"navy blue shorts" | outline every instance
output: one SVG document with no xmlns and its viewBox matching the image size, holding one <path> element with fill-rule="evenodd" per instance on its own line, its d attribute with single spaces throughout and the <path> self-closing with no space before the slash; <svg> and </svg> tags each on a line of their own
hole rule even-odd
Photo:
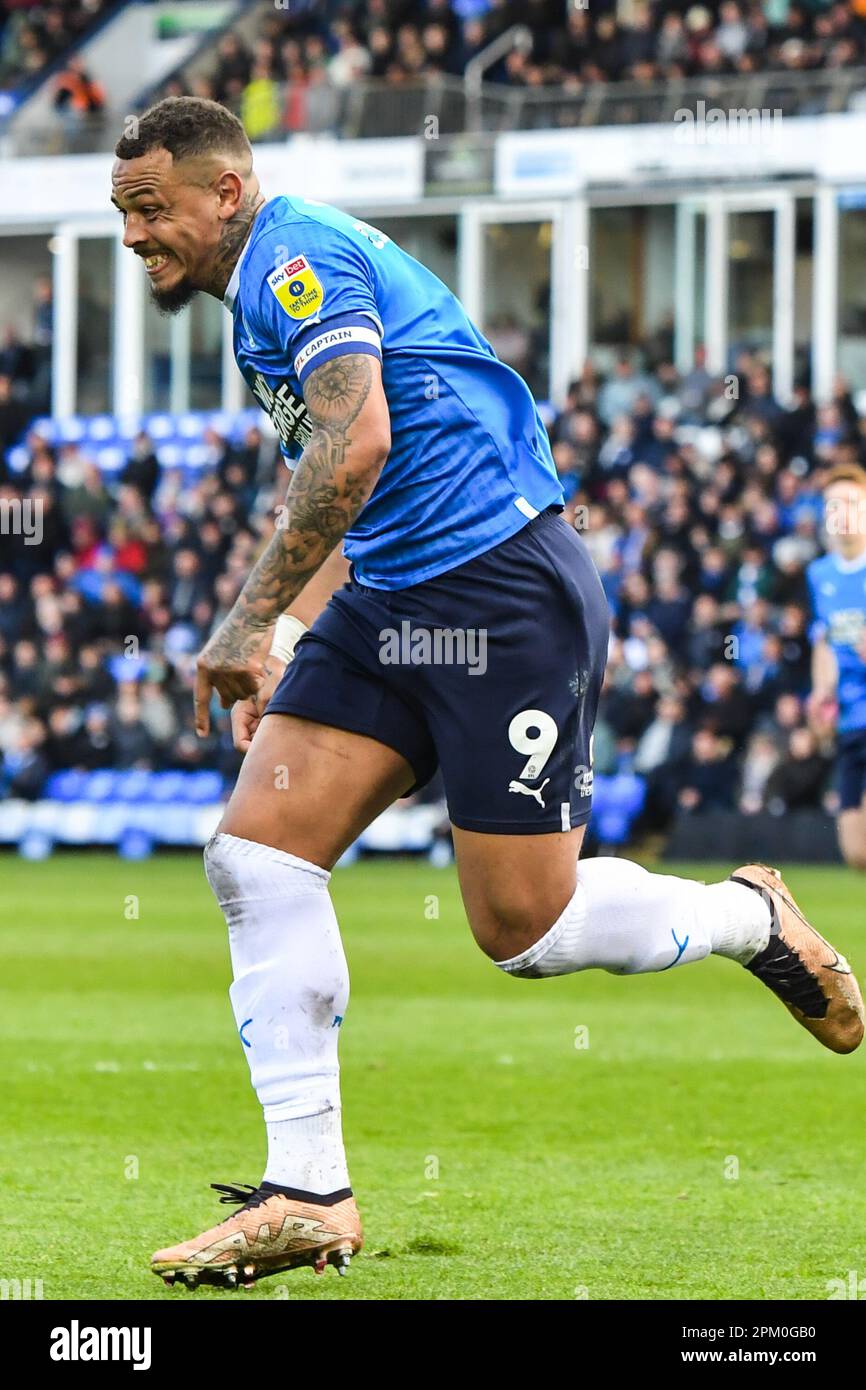
<svg viewBox="0 0 866 1390">
<path fill-rule="evenodd" d="M 838 739 L 836 761 L 836 786 L 840 796 L 840 810 L 859 809 L 866 794 L 866 730 L 859 730 L 840 735 Z"/>
<path fill-rule="evenodd" d="M 441 765 L 450 818 L 459 828 L 488 833 L 547 833 L 568 830 L 589 820 L 592 790 L 592 733 L 607 654 L 609 617 L 601 582 L 582 540 L 554 509 L 548 509 L 507 541 L 472 560 L 420 584 L 392 592 L 371 588 L 354 579 L 336 593 L 302 640 L 265 712 L 293 714 L 373 738 L 401 753 L 421 787 Z"/>
</svg>

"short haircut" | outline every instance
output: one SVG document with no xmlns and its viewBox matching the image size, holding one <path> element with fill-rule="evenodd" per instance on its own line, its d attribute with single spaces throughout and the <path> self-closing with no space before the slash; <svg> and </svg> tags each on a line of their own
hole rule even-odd
<svg viewBox="0 0 866 1390">
<path fill-rule="evenodd" d="M 833 466 L 823 484 L 823 492 L 833 485 L 842 482 L 850 482 L 866 490 L 866 469 L 856 463 L 844 463 Z"/>
<path fill-rule="evenodd" d="M 133 134 L 124 134 L 115 146 L 115 155 L 122 160 L 134 159 L 156 148 L 165 148 L 176 161 L 217 152 L 228 154 L 248 165 L 252 160 L 251 146 L 240 120 L 218 102 L 199 97 L 181 96 L 165 98 L 134 119 Z"/>
</svg>

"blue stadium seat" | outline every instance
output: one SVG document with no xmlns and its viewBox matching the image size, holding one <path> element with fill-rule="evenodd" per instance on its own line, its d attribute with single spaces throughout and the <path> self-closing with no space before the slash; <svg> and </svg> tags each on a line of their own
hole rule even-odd
<svg viewBox="0 0 866 1390">
<path fill-rule="evenodd" d="M 198 470 L 209 465 L 214 465 L 213 452 L 210 445 L 202 443 L 196 443 L 187 446 L 184 451 L 184 462 L 186 467 Z"/>
<path fill-rule="evenodd" d="M 208 414 L 204 417 L 203 423 L 204 427 L 211 429 L 223 437 L 230 436 L 236 426 L 236 416 L 232 413 L 221 411 L 216 411 Z"/>
<path fill-rule="evenodd" d="M 187 440 L 200 438 L 205 425 L 205 417 L 199 412 L 188 412 L 176 417 L 176 433 L 181 438 Z"/>
<path fill-rule="evenodd" d="M 16 473 L 22 472 L 29 466 L 30 458 L 28 449 L 22 445 L 15 446 L 7 452 L 7 461 L 11 470 Z"/>
<path fill-rule="evenodd" d="M 182 465 L 184 451 L 180 446 L 173 444 L 162 444 L 155 449 L 157 460 L 163 468 L 176 468 Z"/>
<path fill-rule="evenodd" d="M 83 799 L 92 802 L 107 802 L 113 799 L 118 776 L 123 774 L 110 769 L 106 769 L 93 772 L 87 775 L 83 792 Z"/>
<path fill-rule="evenodd" d="M 88 774 L 82 771 L 69 769 L 56 772 L 49 777 L 44 785 L 42 794 L 44 798 L 49 798 L 64 802 L 71 802 L 83 799 Z"/>
<path fill-rule="evenodd" d="M 57 422 L 54 442 L 63 443 L 78 443 L 85 439 L 87 431 L 87 420 L 83 417 L 73 416 Z"/>
<path fill-rule="evenodd" d="M 163 440 L 175 434 L 175 421 L 171 415 L 159 413 L 145 417 L 144 428 L 148 435 L 156 442 Z"/>
<path fill-rule="evenodd" d="M 148 770 L 142 769 L 131 769 L 119 772 L 113 794 L 114 798 L 122 802 L 139 803 L 148 799 L 150 795 L 153 774 Z"/>
<path fill-rule="evenodd" d="M 131 441 L 140 431 L 143 427 L 142 418 L 138 415 L 121 415 L 116 418 L 116 434 L 118 439 L 124 441 Z"/>
<path fill-rule="evenodd" d="M 103 446 L 96 450 L 96 460 L 101 470 L 105 472 L 113 472 L 120 471 L 126 464 L 128 455 L 127 450 L 122 446 L 115 444 L 108 446 Z"/>
<path fill-rule="evenodd" d="M 150 796 L 153 801 L 164 803 L 176 803 L 182 800 L 185 787 L 185 773 L 181 771 L 167 771 L 153 774 L 150 789 Z"/>
<path fill-rule="evenodd" d="M 223 779 L 217 771 L 203 770 L 187 774 L 186 788 L 187 792 L 187 799 L 194 804 L 207 804 L 219 801 L 223 793 Z"/>
<path fill-rule="evenodd" d="M 145 676 L 148 668 L 149 660 L 146 656 L 135 657 L 115 654 L 109 657 L 106 665 L 112 677 L 118 684 L 137 681 Z"/>
<path fill-rule="evenodd" d="M 109 415 L 97 415 L 87 419 L 86 436 L 89 440 L 96 442 L 102 442 L 115 439 L 117 432 L 116 423 L 114 417 Z"/>
<path fill-rule="evenodd" d="M 643 779 L 632 773 L 621 773 L 611 776 L 596 775 L 594 779 L 592 822 L 593 833 L 602 843 L 619 845 L 627 842 L 633 823 L 642 810 L 646 796 L 646 785 Z"/>
</svg>

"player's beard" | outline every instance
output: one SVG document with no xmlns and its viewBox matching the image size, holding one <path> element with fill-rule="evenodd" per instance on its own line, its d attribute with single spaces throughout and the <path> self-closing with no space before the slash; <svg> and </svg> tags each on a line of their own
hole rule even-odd
<svg viewBox="0 0 866 1390">
<path fill-rule="evenodd" d="M 165 316 L 172 316 L 184 309 L 196 296 L 199 291 L 184 278 L 170 288 L 162 289 L 153 284 L 150 285 L 151 298 L 158 311 Z"/>
</svg>

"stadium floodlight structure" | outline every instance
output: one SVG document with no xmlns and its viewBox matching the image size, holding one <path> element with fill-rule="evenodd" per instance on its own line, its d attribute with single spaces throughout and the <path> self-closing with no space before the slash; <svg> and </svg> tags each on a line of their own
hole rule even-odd
<svg viewBox="0 0 866 1390">
<path fill-rule="evenodd" d="M 466 124 L 468 132 L 479 133 L 482 129 L 482 102 L 484 74 L 510 52 L 517 51 L 526 57 L 531 52 L 533 44 L 532 33 L 528 26 L 517 24 L 508 28 L 467 63 L 464 75 L 464 85 L 466 100 Z"/>
</svg>

